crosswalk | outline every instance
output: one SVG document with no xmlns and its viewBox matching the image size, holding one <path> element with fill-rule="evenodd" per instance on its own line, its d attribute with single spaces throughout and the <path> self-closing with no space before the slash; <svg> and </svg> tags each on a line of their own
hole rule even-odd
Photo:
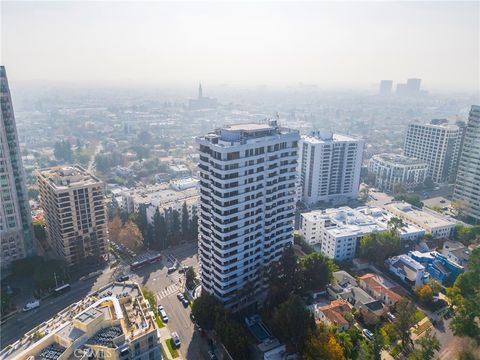
<svg viewBox="0 0 480 360">
<path fill-rule="evenodd" d="M 178 292 L 178 286 L 175 284 L 171 284 L 173 285 L 170 285 L 166 288 L 158 292 L 157 293 L 156 295 L 158 300 L 160 300 L 168 296 L 177 292 Z"/>
</svg>

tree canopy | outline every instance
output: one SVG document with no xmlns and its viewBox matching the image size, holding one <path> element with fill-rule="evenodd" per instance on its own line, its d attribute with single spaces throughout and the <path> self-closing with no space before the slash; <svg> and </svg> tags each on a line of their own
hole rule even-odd
<svg viewBox="0 0 480 360">
<path fill-rule="evenodd" d="M 362 237 L 360 241 L 360 255 L 363 257 L 376 263 L 383 263 L 385 259 L 399 253 L 401 249 L 401 243 L 399 235 L 396 231 L 385 231 L 381 232 L 373 232 Z"/>
</svg>

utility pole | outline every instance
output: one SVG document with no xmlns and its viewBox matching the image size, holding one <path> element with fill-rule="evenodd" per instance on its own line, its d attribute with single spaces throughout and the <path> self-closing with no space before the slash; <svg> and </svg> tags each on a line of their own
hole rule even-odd
<svg viewBox="0 0 480 360">
<path fill-rule="evenodd" d="M 55 286 L 57 288 L 58 288 L 58 284 L 57 279 L 56 272 L 54 272 Z"/>
</svg>

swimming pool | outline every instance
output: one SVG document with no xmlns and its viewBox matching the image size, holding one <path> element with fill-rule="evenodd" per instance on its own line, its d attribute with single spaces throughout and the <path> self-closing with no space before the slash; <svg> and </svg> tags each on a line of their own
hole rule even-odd
<svg viewBox="0 0 480 360">
<path fill-rule="evenodd" d="M 261 342 L 271 337 L 271 335 L 265 327 L 261 322 L 257 322 L 249 326 L 249 329 L 256 339 Z"/>
</svg>

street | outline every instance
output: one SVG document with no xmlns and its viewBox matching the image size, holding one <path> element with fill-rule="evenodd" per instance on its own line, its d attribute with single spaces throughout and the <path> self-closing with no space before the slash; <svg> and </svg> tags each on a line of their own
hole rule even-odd
<svg viewBox="0 0 480 360">
<path fill-rule="evenodd" d="M 205 340 L 200 337 L 199 333 L 194 331 L 194 325 L 190 318 L 190 307 L 185 308 L 175 295 L 184 290 L 185 275 L 177 271 L 167 275 L 167 267 L 174 265 L 169 259 L 175 258 L 177 267 L 186 266 L 193 266 L 198 274 L 197 243 L 187 243 L 168 250 L 162 251 L 162 261 L 147 265 L 143 268 L 131 272 L 128 262 L 124 261 L 115 269 L 106 268 L 100 276 L 85 280 L 71 283 L 71 290 L 63 295 L 48 298 L 43 301 L 38 309 L 24 313 L 19 313 L 8 320 L 2 325 L 1 338 L 2 348 L 14 342 L 30 329 L 51 318 L 63 309 L 113 280 L 120 273 L 129 275 L 131 280 L 147 288 L 155 294 L 158 304 L 163 305 L 169 317 L 167 328 L 178 333 L 182 343 L 179 353 L 182 358 L 189 359 L 205 359 L 208 351 L 208 345 Z"/>
</svg>

